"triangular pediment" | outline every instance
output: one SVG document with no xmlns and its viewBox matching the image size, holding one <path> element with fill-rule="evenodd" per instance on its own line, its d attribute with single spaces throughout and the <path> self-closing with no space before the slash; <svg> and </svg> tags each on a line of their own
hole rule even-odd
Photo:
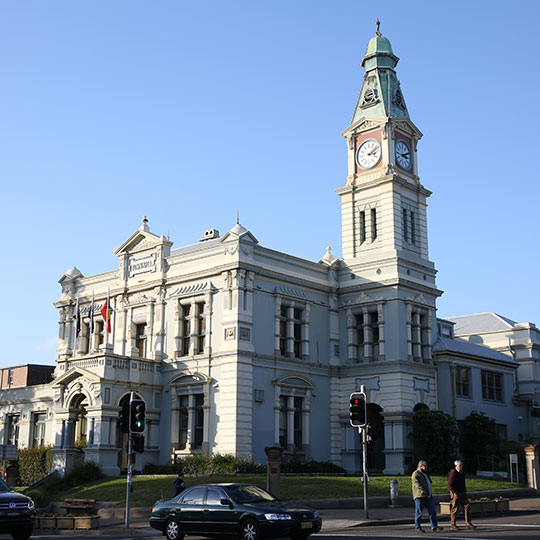
<svg viewBox="0 0 540 540">
<path fill-rule="evenodd" d="M 53 380 L 50 384 L 54 387 L 59 386 L 67 386 L 69 383 L 78 378 L 84 378 L 89 381 L 98 383 L 101 381 L 100 377 L 93 373 L 85 369 L 77 367 L 72 368 L 62 375 Z"/>
<path fill-rule="evenodd" d="M 149 232 L 139 230 L 134 233 L 119 247 L 114 250 L 114 253 L 118 256 L 129 253 L 135 253 L 154 249 L 159 246 L 163 245 L 170 248 L 170 246 L 174 243 L 168 240 L 163 236 L 160 237 Z"/>
</svg>

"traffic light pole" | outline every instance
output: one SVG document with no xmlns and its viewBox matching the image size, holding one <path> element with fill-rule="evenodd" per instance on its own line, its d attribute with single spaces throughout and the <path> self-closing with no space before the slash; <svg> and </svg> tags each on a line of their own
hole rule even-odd
<svg viewBox="0 0 540 540">
<path fill-rule="evenodd" d="M 363 472 L 363 485 L 364 507 L 364 516 L 366 520 L 369 518 L 368 491 L 368 485 L 369 479 L 367 469 L 367 426 L 363 427 L 358 427 L 361 436 L 362 442 L 362 450 Z"/>
<path fill-rule="evenodd" d="M 133 449 L 132 436 L 130 432 L 128 440 L 128 468 L 127 479 L 126 502 L 125 525 L 126 528 L 129 528 L 130 522 L 130 501 L 131 495 L 132 473 L 132 457 Z"/>
</svg>

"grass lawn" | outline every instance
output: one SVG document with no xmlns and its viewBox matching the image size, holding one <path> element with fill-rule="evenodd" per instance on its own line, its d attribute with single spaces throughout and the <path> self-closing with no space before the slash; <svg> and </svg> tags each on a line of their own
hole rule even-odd
<svg viewBox="0 0 540 540">
<path fill-rule="evenodd" d="M 317 476 L 281 476 L 281 498 L 285 500 L 363 497 L 362 479 L 357 477 Z M 126 477 L 120 478 L 109 478 L 83 485 L 63 493 L 47 494 L 46 491 L 40 495 L 50 496 L 50 500 L 58 501 L 67 498 L 76 498 L 95 499 L 99 501 L 120 501 L 119 506 L 125 506 L 126 488 Z M 133 489 L 130 503 L 134 507 L 143 507 L 152 506 L 155 501 L 161 498 L 171 498 L 174 493 L 173 489 L 174 475 L 168 476 L 137 476 L 133 478 Z M 387 477 L 371 477 L 369 487 L 369 496 L 389 496 L 390 479 L 398 479 L 399 495 L 411 495 L 411 477 Z M 241 482 L 255 484 L 266 488 L 266 476 L 205 476 L 189 477 L 184 479 L 187 487 L 198 484 L 220 482 Z M 469 478 L 467 482 L 468 491 L 477 491 L 492 490 L 497 492 L 516 487 L 526 487 L 499 480 Z M 436 475 L 433 479 L 433 490 L 435 494 L 447 493 L 447 477 Z"/>
</svg>

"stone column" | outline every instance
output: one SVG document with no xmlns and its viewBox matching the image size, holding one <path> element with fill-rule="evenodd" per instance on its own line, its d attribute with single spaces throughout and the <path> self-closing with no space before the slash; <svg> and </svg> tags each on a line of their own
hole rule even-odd
<svg viewBox="0 0 540 540">
<path fill-rule="evenodd" d="M 384 335 L 384 318 L 383 303 L 377 305 L 378 322 L 379 336 L 379 359 L 384 360 L 385 356 L 384 341 L 385 340 Z"/>
<path fill-rule="evenodd" d="M 529 445 L 524 448 L 527 472 L 528 487 L 535 489 L 537 494 L 540 494 L 540 445 Z"/>
<path fill-rule="evenodd" d="M 264 451 L 267 456 L 267 489 L 274 497 L 279 498 L 280 494 L 280 467 L 282 450 L 278 445 L 273 447 L 265 447 Z"/>
<path fill-rule="evenodd" d="M 276 296 L 275 309 L 275 356 L 281 356 L 280 347 L 280 324 L 281 302 L 281 298 Z"/>
<path fill-rule="evenodd" d="M 287 420 L 287 444 L 290 449 L 294 449 L 294 399 L 293 395 L 288 397 Z"/>
<path fill-rule="evenodd" d="M 357 349 L 358 347 L 356 337 L 356 328 L 354 322 L 354 317 L 351 309 L 347 309 L 346 312 L 347 321 L 347 325 L 348 345 L 347 358 L 349 363 L 358 363 L 358 356 Z"/>
<path fill-rule="evenodd" d="M 293 358 L 294 356 L 294 303 L 291 303 L 287 310 L 287 320 L 286 324 L 287 328 L 286 339 L 286 344 L 287 342 L 286 348 L 287 356 Z"/>
</svg>

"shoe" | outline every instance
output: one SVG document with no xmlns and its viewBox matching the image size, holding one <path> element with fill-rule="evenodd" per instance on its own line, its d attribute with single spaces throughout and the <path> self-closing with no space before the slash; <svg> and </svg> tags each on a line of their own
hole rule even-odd
<svg viewBox="0 0 540 540">
<path fill-rule="evenodd" d="M 467 528 L 470 529 L 477 529 L 477 526 L 476 526 L 471 523 L 469 523 L 468 525 L 467 523 Z"/>
<path fill-rule="evenodd" d="M 416 532 L 421 533 L 425 533 L 425 530 L 421 528 L 417 529 L 416 528 Z"/>
<path fill-rule="evenodd" d="M 437 527 L 430 529 L 434 532 L 438 532 L 443 531 L 443 528 L 441 527 Z"/>
<path fill-rule="evenodd" d="M 453 531 L 460 531 L 461 529 L 461 528 L 455 525 L 452 525 L 451 528 Z"/>
</svg>

